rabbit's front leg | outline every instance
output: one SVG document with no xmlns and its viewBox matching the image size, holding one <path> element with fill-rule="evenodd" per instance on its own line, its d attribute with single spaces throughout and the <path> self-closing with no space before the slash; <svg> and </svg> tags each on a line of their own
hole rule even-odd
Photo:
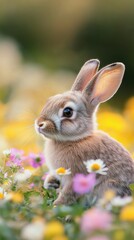
<svg viewBox="0 0 134 240">
<path fill-rule="evenodd" d="M 55 176 L 50 173 L 46 178 L 44 184 L 44 188 L 47 189 L 54 189 L 52 188 L 56 189 L 59 188 L 60 184 L 60 182 Z"/>
<path fill-rule="evenodd" d="M 71 180 L 67 183 L 66 183 L 62 190 L 59 194 L 58 198 L 54 201 L 54 205 L 62 205 L 60 204 L 70 205 L 77 201 L 78 196 L 73 190 L 72 186 L 72 182 Z"/>
</svg>

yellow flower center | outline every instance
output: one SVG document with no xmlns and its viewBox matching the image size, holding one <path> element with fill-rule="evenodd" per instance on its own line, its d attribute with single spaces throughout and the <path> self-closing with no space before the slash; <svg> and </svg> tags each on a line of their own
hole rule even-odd
<svg viewBox="0 0 134 240">
<path fill-rule="evenodd" d="M 0 193 L 0 199 L 4 199 L 4 194 L 2 193 Z"/>
<path fill-rule="evenodd" d="M 100 170 L 101 167 L 100 166 L 98 163 L 94 163 L 91 167 L 91 170 L 94 171 Z"/>
<path fill-rule="evenodd" d="M 65 174 L 66 172 L 65 168 L 61 167 L 55 171 L 57 172 L 55 173 L 60 174 Z"/>
</svg>

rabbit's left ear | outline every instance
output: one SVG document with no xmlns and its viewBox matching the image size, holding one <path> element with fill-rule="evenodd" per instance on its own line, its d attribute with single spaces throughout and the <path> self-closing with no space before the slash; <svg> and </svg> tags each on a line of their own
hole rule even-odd
<svg viewBox="0 0 134 240">
<path fill-rule="evenodd" d="M 93 77 L 96 73 L 98 71 L 99 65 L 100 63 L 98 59 L 92 59 L 88 61 L 87 61 L 82 67 L 71 89 L 73 91 L 82 91 Z"/>
<path fill-rule="evenodd" d="M 121 84 L 125 69 L 125 68 L 124 64 L 120 63 L 115 63 L 107 66 L 100 70 L 92 79 L 83 91 L 83 95 L 84 93 L 92 105 L 96 106 L 97 105 L 100 103 L 104 102 L 111 98 L 116 92 Z"/>
</svg>

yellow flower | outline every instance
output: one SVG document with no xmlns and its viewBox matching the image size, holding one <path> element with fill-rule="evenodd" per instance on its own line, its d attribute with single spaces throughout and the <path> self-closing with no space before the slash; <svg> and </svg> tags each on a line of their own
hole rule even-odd
<svg viewBox="0 0 134 240">
<path fill-rule="evenodd" d="M 124 236 L 124 231 L 120 229 L 121 230 L 117 230 L 114 234 L 114 240 L 123 240 L 125 235 Z"/>
<path fill-rule="evenodd" d="M 68 240 L 68 238 L 64 235 L 60 235 L 62 236 L 57 236 L 51 239 L 54 240 Z"/>
<path fill-rule="evenodd" d="M 9 183 L 8 179 L 7 181 L 6 179 L 3 184 L 6 185 L 10 184 Z"/>
<path fill-rule="evenodd" d="M 56 221 L 51 221 L 53 222 L 49 222 L 46 226 L 44 234 L 46 238 L 50 238 L 58 236 L 63 236 L 64 234 L 64 228 L 63 226 L 60 222 Z"/>
<path fill-rule="evenodd" d="M 129 206 L 125 206 L 122 210 L 120 214 L 120 219 L 124 221 L 134 221 L 134 205 L 127 205 Z"/>
<path fill-rule="evenodd" d="M 0 192 L 0 200 L 4 199 L 4 194 Z"/>
<path fill-rule="evenodd" d="M 107 202 L 111 201 L 115 196 L 115 192 L 112 190 L 107 190 L 104 194 L 104 198 L 106 201 Z"/>
<path fill-rule="evenodd" d="M 15 203 L 22 203 L 24 199 L 23 195 L 21 193 L 17 192 L 13 192 L 9 193 L 9 196 L 8 196 L 10 200 L 11 200 Z"/>
<path fill-rule="evenodd" d="M 6 196 L 7 193 L 6 193 L 2 187 L 0 187 L 0 200 L 3 200 Z"/>
<path fill-rule="evenodd" d="M 67 175 L 71 174 L 71 173 L 70 169 L 66 169 L 62 167 L 61 167 L 57 169 L 56 170 L 56 174 L 61 175 Z"/>
</svg>

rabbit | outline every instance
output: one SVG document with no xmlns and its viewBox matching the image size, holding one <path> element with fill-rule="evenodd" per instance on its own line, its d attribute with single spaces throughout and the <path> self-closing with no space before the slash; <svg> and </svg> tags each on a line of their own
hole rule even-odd
<svg viewBox="0 0 134 240">
<path fill-rule="evenodd" d="M 92 159 L 102 159 L 108 169 L 108 170 L 106 175 L 97 174 L 97 184 L 93 191 L 93 195 L 97 197 L 97 199 L 101 198 L 106 190 L 113 189 L 117 195 L 123 196 L 132 195 L 128 185 L 134 181 L 134 163 L 129 153 L 122 145 L 107 134 L 97 129 L 96 118 L 96 113 L 100 103 L 106 102 L 108 100 L 115 94 L 121 84 L 125 69 L 124 64 L 119 62 L 108 65 L 100 70 L 98 70 L 100 62 L 96 59 L 93 59 L 86 62 L 81 69 L 70 91 L 50 97 L 46 103 L 39 117 L 36 119 L 35 124 L 36 131 L 46 139 L 45 146 L 45 151 L 46 163 L 49 169 L 49 173 L 45 181 L 44 186 L 46 189 L 53 188 L 59 188 L 59 184 L 60 182 L 60 187 L 58 196 L 53 205 L 67 204 L 68 205 L 75 203 L 80 196 L 73 191 L 73 178 L 77 173 L 88 174 L 85 164 L 86 161 Z M 61 167 L 71 170 L 71 174 L 63 176 L 61 179 L 55 174 L 56 170 Z"/>
</svg>

